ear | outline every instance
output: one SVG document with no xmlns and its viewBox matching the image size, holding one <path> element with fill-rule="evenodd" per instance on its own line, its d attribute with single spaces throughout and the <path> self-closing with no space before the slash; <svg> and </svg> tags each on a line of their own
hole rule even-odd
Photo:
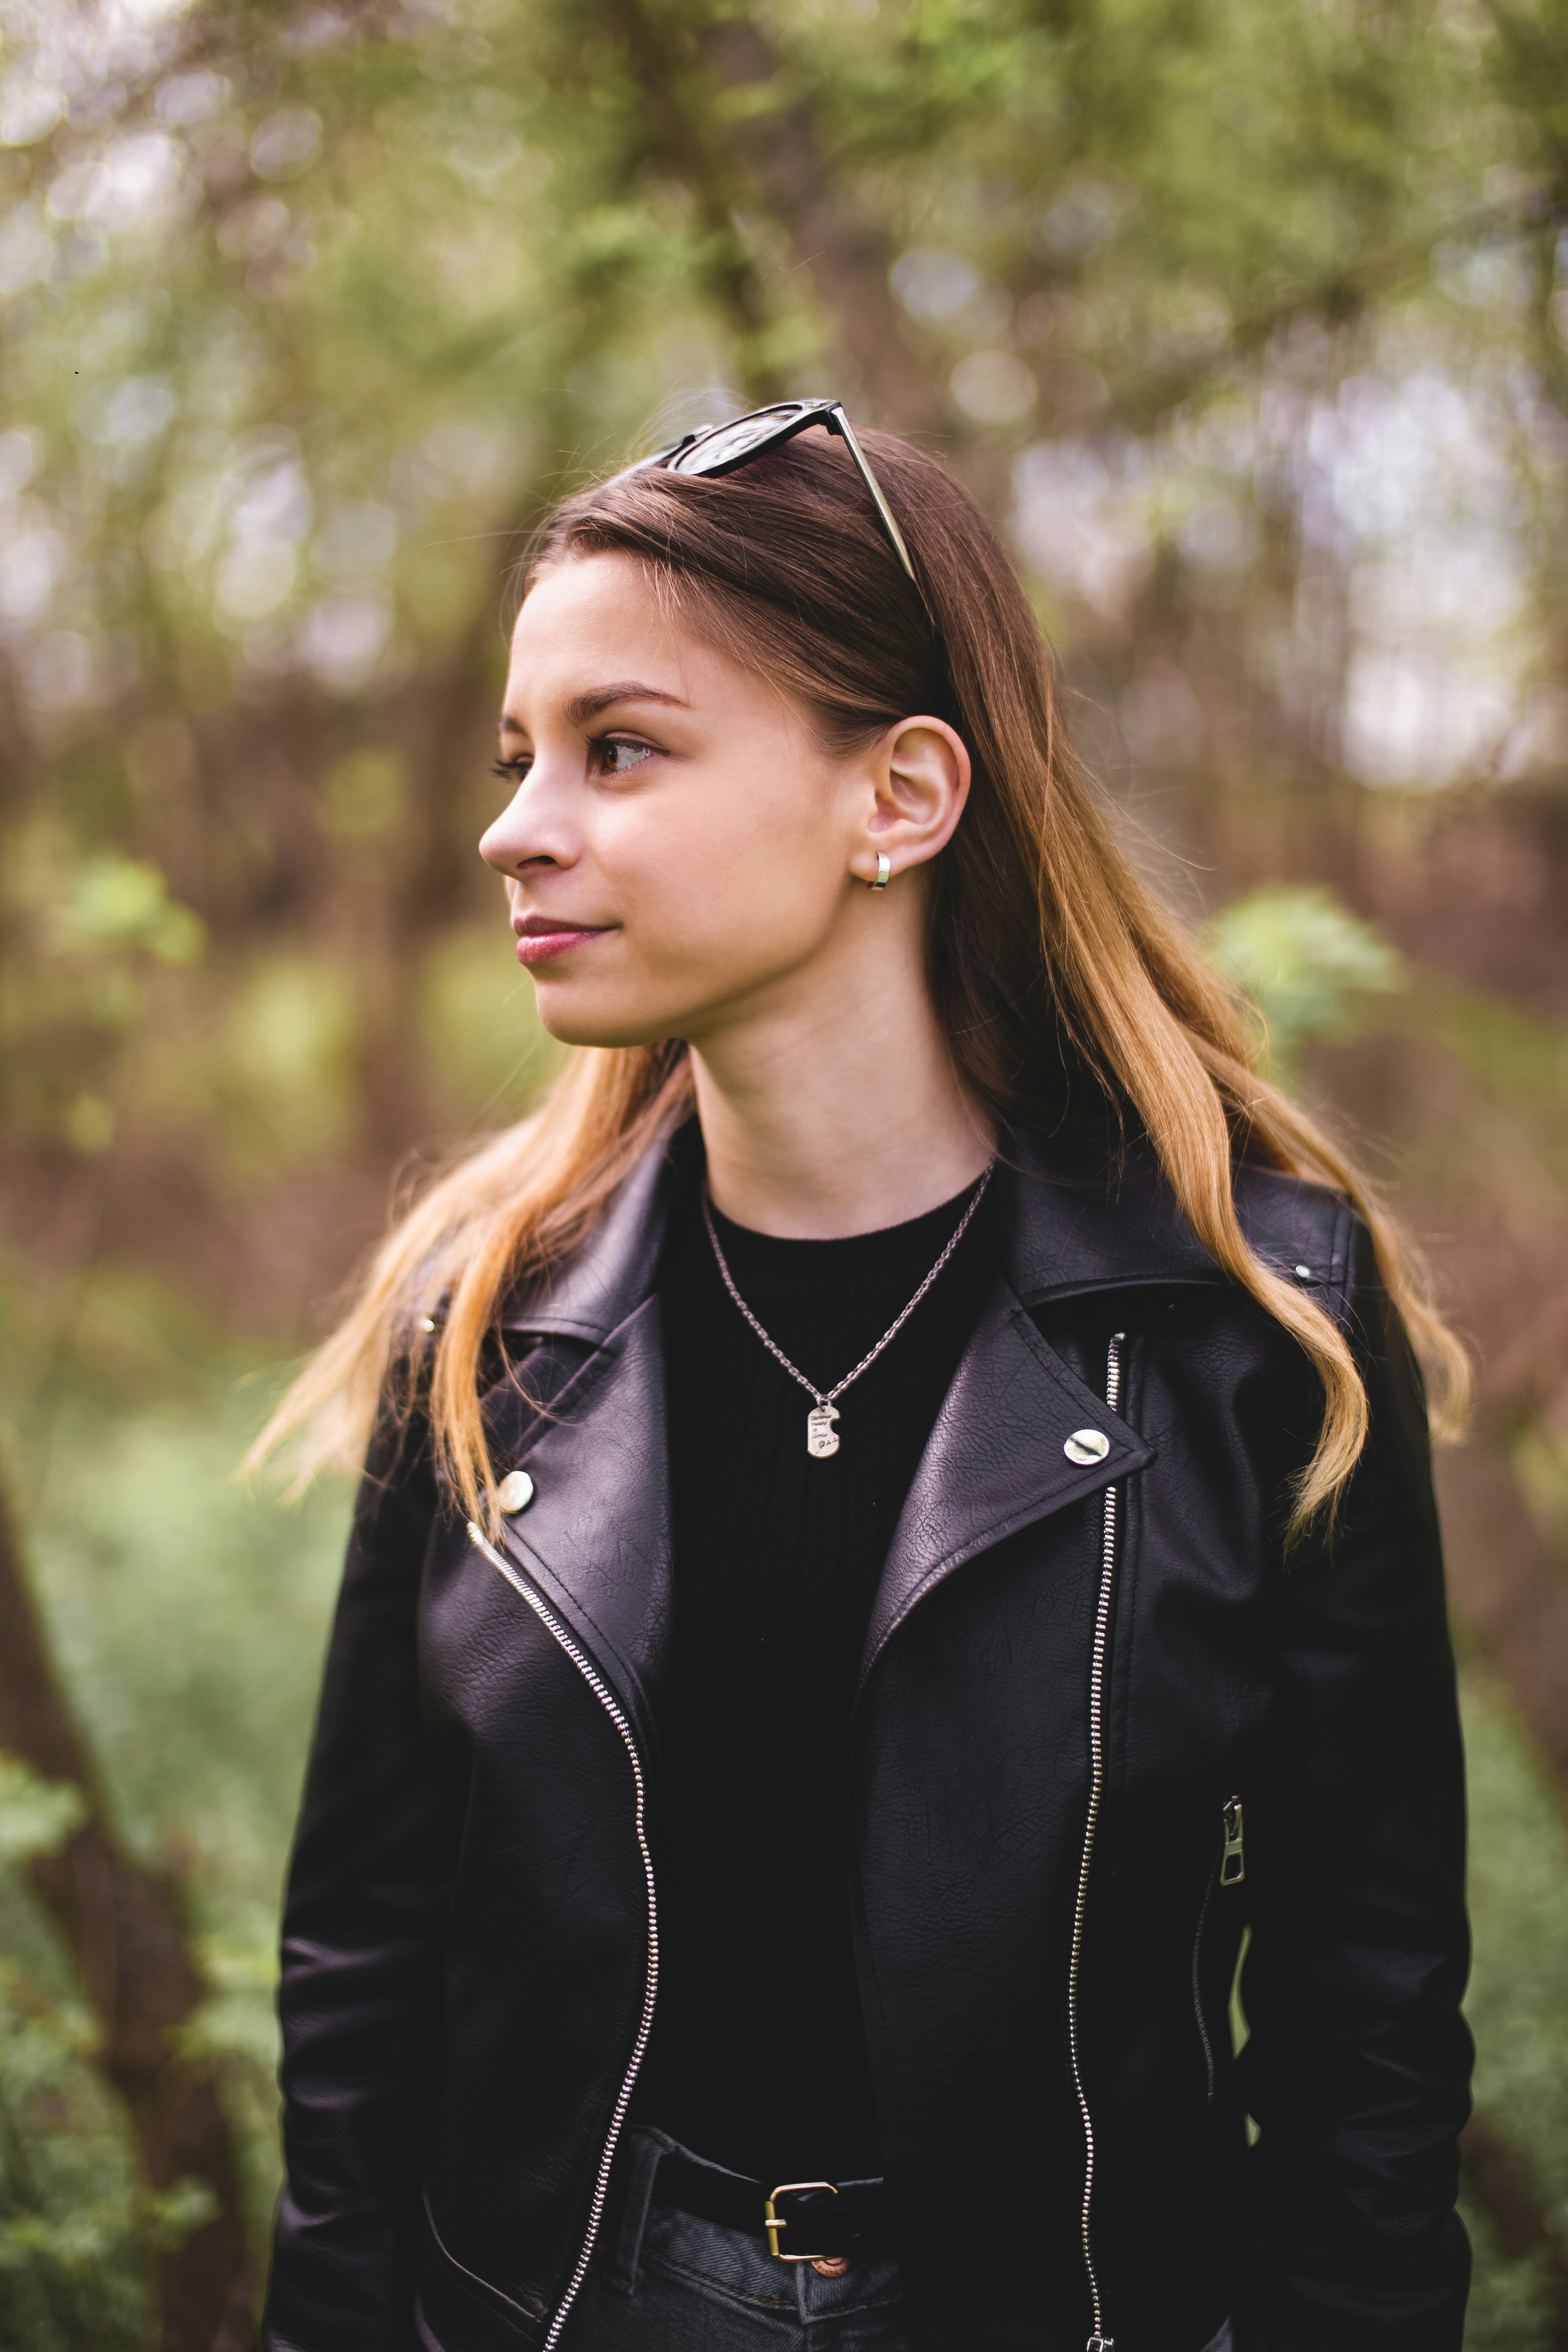
<svg viewBox="0 0 1568 2352">
<path fill-rule="evenodd" d="M 949 841 L 965 805 L 973 772 L 968 751 L 954 730 L 941 719 L 923 714 L 899 721 L 876 744 L 863 771 L 868 789 L 860 836 L 850 859 L 850 870 L 861 880 L 875 882 L 880 856 L 889 857 L 893 877 L 932 859 Z"/>
</svg>

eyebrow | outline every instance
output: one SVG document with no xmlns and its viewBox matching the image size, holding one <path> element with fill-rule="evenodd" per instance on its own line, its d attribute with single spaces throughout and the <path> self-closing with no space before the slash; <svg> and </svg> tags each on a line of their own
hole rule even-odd
<svg viewBox="0 0 1568 2352">
<path fill-rule="evenodd" d="M 648 702 L 682 709 L 690 707 L 682 698 L 630 678 L 589 690 L 570 699 L 563 707 L 563 715 L 570 726 L 582 726 L 611 707 L 628 702 Z M 510 713 L 503 712 L 499 723 L 500 734 L 522 735 L 527 731 Z"/>
</svg>

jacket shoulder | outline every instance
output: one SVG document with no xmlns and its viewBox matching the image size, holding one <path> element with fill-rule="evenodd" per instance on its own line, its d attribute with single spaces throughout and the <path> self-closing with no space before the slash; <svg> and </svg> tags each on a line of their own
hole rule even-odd
<svg viewBox="0 0 1568 2352">
<path fill-rule="evenodd" d="M 1234 1191 L 1238 1218 L 1249 1246 L 1270 1270 L 1314 1295 L 1342 1326 L 1350 1320 L 1352 1293 L 1376 1276 L 1375 1255 L 1368 1224 L 1343 1195 L 1322 1184 L 1241 1162 L 1234 1172 Z"/>
</svg>

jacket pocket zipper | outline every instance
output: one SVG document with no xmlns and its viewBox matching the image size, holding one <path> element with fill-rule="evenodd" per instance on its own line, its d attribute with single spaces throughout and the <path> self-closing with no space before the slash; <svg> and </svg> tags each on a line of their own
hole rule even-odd
<svg viewBox="0 0 1568 2352">
<path fill-rule="evenodd" d="M 635 1832 L 646 1885 L 647 1951 L 643 2005 L 633 2051 L 616 2104 L 596 2176 L 585 2237 L 564 2294 L 545 2338 L 542 2352 L 554 2352 L 566 2321 L 582 2287 L 603 2221 L 612 2164 L 651 2032 L 658 1977 L 658 1909 L 653 1867 L 646 1824 L 646 1781 L 642 1761 L 626 1717 L 587 1655 L 534 1588 L 486 1538 L 475 1523 L 468 1523 L 469 1539 L 531 1609 L 582 1675 L 619 1734 L 630 1762 L 635 1790 Z"/>
<path fill-rule="evenodd" d="M 1192 1959 L 1192 1997 L 1194 2016 L 1205 2055 L 1208 2102 L 1212 2103 L 1215 2091 L 1215 2067 L 1213 2046 L 1203 2006 L 1201 1980 L 1202 1941 L 1215 1886 L 1225 1889 L 1240 1884 L 1246 1876 L 1243 1804 L 1239 1796 L 1232 1796 L 1222 1809 L 1222 1851 L 1209 1875 L 1194 1939 Z"/>
<path fill-rule="evenodd" d="M 1204 2053 L 1206 2074 L 1206 2103 L 1212 2104 L 1215 2091 L 1215 2067 L 1212 2043 L 1203 2008 L 1201 1979 L 1201 1959 L 1202 1941 L 1217 1875 L 1217 1864 L 1209 1874 L 1193 1944 L 1191 1979 L 1194 2013 Z"/>
<path fill-rule="evenodd" d="M 1086 2166 L 1080 2216 L 1080 2244 L 1091 2302 L 1092 2329 L 1085 2352 L 1112 2352 L 1114 2339 L 1105 2334 L 1100 2292 L 1092 2251 L 1091 2221 L 1096 2151 L 1092 2119 L 1084 2084 L 1079 2038 L 1079 1989 L 1089 1874 L 1104 1791 L 1104 1696 L 1110 1617 L 1116 1558 L 1118 1488 L 1113 1484 L 1106 1488 L 1103 1506 L 1101 1566 L 1094 1629 L 1089 1694 L 1090 1788 L 1075 1906 L 1069 1965 L 1068 2032 L 1070 2067 L 1085 2138 Z M 1105 1401 L 1110 1413 L 1118 1412 L 1121 1389 L 1121 1353 L 1126 1335 L 1118 1333 L 1109 1341 Z"/>
</svg>

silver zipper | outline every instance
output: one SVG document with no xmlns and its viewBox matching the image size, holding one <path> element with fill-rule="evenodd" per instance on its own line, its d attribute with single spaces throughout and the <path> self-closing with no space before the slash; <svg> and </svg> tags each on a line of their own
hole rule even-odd
<svg viewBox="0 0 1568 2352">
<path fill-rule="evenodd" d="M 1068 2035 L 1070 2064 L 1086 2143 L 1086 2168 L 1080 2215 L 1080 2243 L 1091 2301 L 1092 2328 L 1085 2352 L 1112 2352 L 1114 2339 L 1104 2334 L 1102 2305 L 1091 2244 L 1091 2213 L 1096 2153 L 1092 2120 L 1082 2078 L 1079 2023 L 1079 1982 L 1089 1875 L 1104 1789 L 1103 1703 L 1109 1622 L 1116 1556 L 1117 1488 L 1113 1484 L 1104 1490 L 1102 1561 L 1094 1632 L 1089 1696 L 1090 1789 L 1074 1915 L 1068 1984 Z M 1122 1333 L 1112 1336 L 1108 1348 L 1106 1398 L 1108 1411 L 1116 1413 L 1121 1397 Z"/>
<path fill-rule="evenodd" d="M 531 1584 L 485 1537 L 475 1523 L 468 1522 L 468 1531 L 472 1542 L 528 1603 L 578 1670 L 611 1719 L 626 1748 L 635 1782 L 635 1831 L 645 1877 L 647 1916 L 647 1958 L 643 2007 L 635 2043 L 612 2116 L 596 2178 L 585 2237 L 568 2285 L 543 2343 L 542 2352 L 553 2352 L 581 2288 L 601 2228 L 614 2157 L 651 2032 L 658 1975 L 658 1911 L 653 1864 L 646 1830 L 646 1785 L 641 1759 L 626 1716 L 582 1648 Z"/>
</svg>

